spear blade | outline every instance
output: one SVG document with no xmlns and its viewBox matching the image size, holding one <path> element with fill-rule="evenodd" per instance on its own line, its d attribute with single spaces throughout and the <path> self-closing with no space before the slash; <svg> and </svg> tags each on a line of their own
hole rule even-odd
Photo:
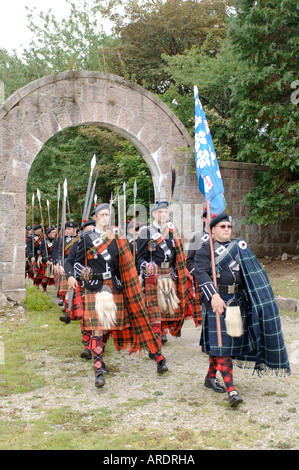
<svg viewBox="0 0 299 470">
<path fill-rule="evenodd" d="M 57 195 L 57 225 L 56 238 L 58 237 L 59 227 L 59 217 L 60 195 L 60 184 L 58 184 Z"/>
<path fill-rule="evenodd" d="M 90 195 L 91 186 L 92 180 L 93 171 L 96 164 L 96 157 L 94 153 L 92 160 L 91 161 L 91 168 L 89 176 L 87 189 L 85 198 L 85 202 L 84 207 L 82 219 L 86 219 L 88 214 L 87 213 Z"/>
<path fill-rule="evenodd" d="M 47 200 L 48 215 L 48 219 L 49 227 L 51 227 L 50 211 L 50 206 L 48 198 Z"/>
</svg>

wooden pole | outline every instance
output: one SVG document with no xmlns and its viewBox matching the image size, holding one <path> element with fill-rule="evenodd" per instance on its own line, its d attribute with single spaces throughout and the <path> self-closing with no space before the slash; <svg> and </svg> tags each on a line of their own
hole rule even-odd
<svg viewBox="0 0 299 470">
<path fill-rule="evenodd" d="M 210 227 L 211 216 L 210 213 L 210 208 L 209 199 L 207 202 L 207 207 L 208 225 L 209 229 L 210 245 L 211 260 L 212 276 L 213 282 L 216 288 L 217 288 L 217 279 L 216 275 L 215 258 L 214 248 L 212 235 L 212 231 Z M 216 313 L 216 323 L 217 333 L 218 347 L 222 347 L 222 339 L 221 330 L 220 317 L 219 313 Z"/>
</svg>

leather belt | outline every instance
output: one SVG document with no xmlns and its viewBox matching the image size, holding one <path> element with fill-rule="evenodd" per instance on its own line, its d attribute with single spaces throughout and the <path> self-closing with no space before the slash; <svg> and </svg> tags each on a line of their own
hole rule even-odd
<svg viewBox="0 0 299 470">
<path fill-rule="evenodd" d="M 90 280 L 104 280 L 109 279 L 113 276 L 112 275 L 111 271 L 107 271 L 107 272 L 95 274 L 92 275 L 92 279 Z"/>
<path fill-rule="evenodd" d="M 219 293 L 226 294 L 234 294 L 239 292 L 242 290 L 242 286 L 241 286 L 237 284 L 232 284 L 234 285 L 218 285 L 218 289 Z"/>
</svg>

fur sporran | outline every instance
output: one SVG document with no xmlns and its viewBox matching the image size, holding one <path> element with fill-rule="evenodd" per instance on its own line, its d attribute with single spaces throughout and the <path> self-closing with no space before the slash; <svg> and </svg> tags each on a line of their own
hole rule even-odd
<svg viewBox="0 0 299 470">
<path fill-rule="evenodd" d="M 54 267 L 52 262 L 49 266 L 48 264 L 45 272 L 45 277 L 48 278 L 54 278 Z"/>
<path fill-rule="evenodd" d="M 96 294 L 95 308 L 99 317 L 99 321 L 103 329 L 108 330 L 116 324 L 116 316 L 117 308 L 114 301 L 113 295 L 111 289 L 107 286 L 103 286 L 102 290 Z"/>
<path fill-rule="evenodd" d="M 176 309 L 178 308 L 180 301 L 176 294 L 175 289 L 174 282 L 172 278 L 168 275 L 162 275 L 158 277 L 157 286 L 157 293 L 158 303 L 160 308 L 162 312 L 173 314 Z"/>
<path fill-rule="evenodd" d="M 242 317 L 240 307 L 239 305 L 230 305 L 231 302 L 236 302 L 236 300 L 235 299 L 231 299 L 227 304 L 226 308 L 226 312 L 225 321 L 227 334 L 232 337 L 241 337 L 244 332 Z"/>
</svg>

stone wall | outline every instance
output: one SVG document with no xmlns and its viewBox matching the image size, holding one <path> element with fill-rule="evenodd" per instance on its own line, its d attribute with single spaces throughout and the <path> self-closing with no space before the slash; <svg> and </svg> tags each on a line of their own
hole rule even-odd
<svg viewBox="0 0 299 470">
<path fill-rule="evenodd" d="M 261 167 L 254 164 L 235 162 L 219 162 L 225 191 L 225 195 L 229 211 L 234 220 L 234 233 L 239 237 L 244 237 L 247 242 L 258 256 L 272 256 L 279 255 L 285 252 L 291 254 L 299 254 L 297 247 L 297 242 L 299 239 L 299 206 L 293 207 L 291 218 L 268 226 L 258 226 L 254 224 L 244 224 L 244 218 L 249 215 L 249 210 L 242 202 L 243 197 L 255 186 L 254 173 L 260 171 L 267 171 L 266 167 Z"/>
<path fill-rule="evenodd" d="M 299 254 L 297 247 L 297 242 L 299 239 L 299 206 L 293 208 L 291 219 L 267 226 L 259 226 L 255 224 L 245 224 L 244 220 L 249 214 L 249 210 L 242 201 L 244 197 L 251 189 L 256 184 L 254 178 L 254 173 L 260 171 L 267 171 L 267 167 L 262 167 L 257 165 L 239 162 L 231 162 L 219 161 L 228 210 L 233 219 L 233 235 L 238 238 L 244 238 L 258 257 L 280 255 L 285 252 L 289 254 Z M 197 179 L 193 162 L 194 157 L 190 157 L 184 164 L 177 167 L 177 184 L 182 186 L 180 193 L 180 203 L 184 209 L 180 209 L 176 203 L 173 211 L 174 221 L 180 228 L 184 236 L 185 245 L 187 245 L 193 232 L 201 229 L 201 217 L 202 211 L 205 201 L 198 188 Z M 177 202 L 179 198 L 175 198 Z M 176 190 L 174 194 L 176 197 Z"/>
</svg>

